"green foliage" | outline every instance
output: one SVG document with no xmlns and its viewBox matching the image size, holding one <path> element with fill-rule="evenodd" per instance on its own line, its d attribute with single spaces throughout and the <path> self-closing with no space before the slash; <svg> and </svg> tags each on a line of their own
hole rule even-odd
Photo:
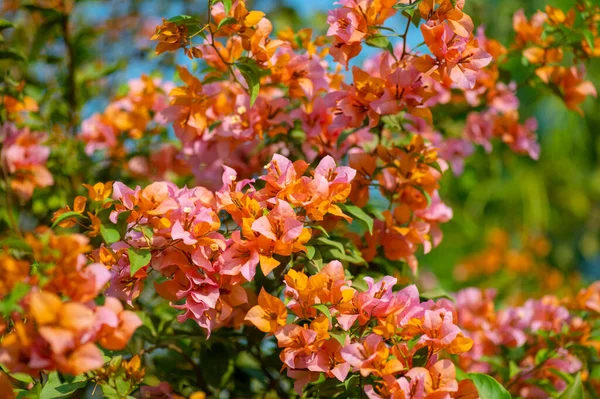
<svg viewBox="0 0 600 399">
<path fill-rule="evenodd" d="M 151 253 L 149 249 L 141 248 L 135 248 L 131 247 L 127 249 L 130 262 L 130 274 L 133 276 L 137 271 L 146 266 L 150 263 L 151 257 Z"/>
<path fill-rule="evenodd" d="M 469 373 L 468 375 L 469 379 L 473 382 L 477 389 L 481 399 L 511 399 L 511 395 L 499 382 L 489 375 L 477 373 Z"/>
<path fill-rule="evenodd" d="M 558 399 L 584 399 L 584 391 L 580 372 L 575 377 L 572 382 L 559 397 Z"/>
</svg>

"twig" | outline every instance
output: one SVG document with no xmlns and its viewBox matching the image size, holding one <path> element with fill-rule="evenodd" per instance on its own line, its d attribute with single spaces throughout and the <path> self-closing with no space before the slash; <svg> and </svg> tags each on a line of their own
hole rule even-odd
<svg viewBox="0 0 600 399">
<path fill-rule="evenodd" d="M 407 37 L 410 26 L 410 24 L 412 20 L 412 15 L 409 15 L 404 33 L 400 36 L 403 40 L 403 46 L 402 53 L 400 59 L 401 60 L 405 57 L 406 53 L 407 41 Z M 408 3 L 412 5 L 412 0 Z"/>
<path fill-rule="evenodd" d="M 11 189 L 10 180 L 7 171 L 7 166 L 5 160 L 2 158 L 0 158 L 2 164 L 1 166 L 3 177 L 5 184 L 5 196 L 6 208 L 9 221 L 14 232 L 20 237 L 23 237 L 18 224 L 14 217 L 13 210 L 13 204 L 11 194 Z"/>
<path fill-rule="evenodd" d="M 69 14 L 66 14 L 62 20 L 62 27 L 63 37 L 67 51 L 67 76 L 65 98 L 69 107 L 70 117 L 68 129 L 72 135 L 74 135 L 78 120 L 76 84 L 75 71 L 75 49 L 71 40 L 69 25 Z"/>
</svg>

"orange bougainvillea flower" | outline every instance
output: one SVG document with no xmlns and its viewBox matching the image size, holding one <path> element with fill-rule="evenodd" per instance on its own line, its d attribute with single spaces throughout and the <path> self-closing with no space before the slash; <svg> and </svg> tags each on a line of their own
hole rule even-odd
<svg viewBox="0 0 600 399">
<path fill-rule="evenodd" d="M 163 23 L 156 28 L 156 33 L 149 40 L 155 40 L 159 42 L 156 48 L 156 53 L 157 55 L 167 51 L 174 51 L 187 45 L 189 41 L 188 38 L 188 33 L 187 26 L 183 24 L 179 25 L 175 23 L 167 21 L 163 18 Z"/>
<path fill-rule="evenodd" d="M 271 295 L 261 288 L 258 298 L 258 305 L 257 305 L 250 309 L 246 315 L 245 319 L 253 324 L 262 331 L 268 333 L 274 333 L 282 326 L 286 325 L 287 314 L 287 310 L 284 303 L 278 298 Z"/>
<path fill-rule="evenodd" d="M 593 84 L 589 81 L 582 80 L 586 70 L 582 68 L 578 68 L 574 66 L 569 68 L 563 67 L 557 67 L 547 66 L 536 69 L 536 74 L 544 83 L 551 84 L 558 90 L 567 107 L 583 115 L 583 112 L 579 106 L 588 96 L 597 96 L 597 91 Z"/>
<path fill-rule="evenodd" d="M 89 200 L 101 202 L 110 197 L 112 190 L 112 183 L 114 183 L 110 181 L 105 183 L 99 182 L 93 185 L 86 184 L 82 184 L 88 191 Z"/>
<path fill-rule="evenodd" d="M 425 0 L 419 3 L 419 11 L 422 18 L 429 21 L 436 21 L 440 23 L 446 19 L 453 31 L 458 35 L 463 37 L 467 37 L 473 32 L 474 26 L 471 17 L 462 11 L 464 5 L 464 1 L 438 0 Z"/>
<path fill-rule="evenodd" d="M 539 11 L 528 21 L 522 8 L 513 15 L 513 28 L 517 34 L 515 46 L 521 47 L 530 42 L 536 44 L 540 44 L 542 40 L 543 27 L 544 23 L 547 19 L 547 15 L 543 12 Z"/>
</svg>

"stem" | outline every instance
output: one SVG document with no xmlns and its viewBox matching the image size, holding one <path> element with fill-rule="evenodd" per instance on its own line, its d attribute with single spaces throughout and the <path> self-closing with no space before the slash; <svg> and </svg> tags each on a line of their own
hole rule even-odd
<svg viewBox="0 0 600 399">
<path fill-rule="evenodd" d="M 9 222 L 13 231 L 16 232 L 19 237 L 23 237 L 21 232 L 18 224 L 14 217 L 13 210 L 13 204 L 12 200 L 10 184 L 10 180 L 8 175 L 6 162 L 1 158 L 2 163 L 1 167 L 4 181 L 5 183 L 5 199 L 7 211 Z"/>
<path fill-rule="evenodd" d="M 412 20 L 412 15 L 409 15 L 409 17 L 407 20 L 407 22 L 404 33 L 400 36 L 403 40 L 403 46 L 402 53 L 400 59 L 401 60 L 405 57 L 406 53 L 407 41 L 407 37 L 410 26 L 410 24 Z M 412 0 L 408 3 L 412 5 Z"/>
<path fill-rule="evenodd" d="M 69 14 L 66 14 L 62 20 L 62 29 L 65 45 L 67 49 L 67 79 L 66 84 L 65 99 L 69 107 L 70 119 L 67 128 L 73 136 L 75 133 L 75 129 L 78 123 L 77 100 L 75 70 L 75 49 L 71 40 L 71 33 L 69 27 Z"/>
</svg>

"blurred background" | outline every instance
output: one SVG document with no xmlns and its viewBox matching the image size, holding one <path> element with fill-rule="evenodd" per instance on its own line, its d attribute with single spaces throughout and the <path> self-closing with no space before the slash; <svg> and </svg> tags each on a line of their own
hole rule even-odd
<svg viewBox="0 0 600 399">
<path fill-rule="evenodd" d="M 559 98 L 535 87 L 523 86 L 518 92 L 523 120 L 533 116 L 538 120 L 542 153 L 539 161 L 516 155 L 502 145 L 496 145 L 491 156 L 481 148 L 466 162 L 464 174 L 458 178 L 447 172 L 442 183 L 442 198 L 454 209 L 454 219 L 443 226 L 444 240 L 438 249 L 420 259 L 422 284 L 453 290 L 466 285 L 493 286 L 508 293 L 522 292 L 535 296 L 551 291 L 573 290 L 580 280 L 588 281 L 600 278 L 600 102 L 589 98 L 582 106 L 585 117 L 567 109 Z M 148 40 L 162 19 L 181 14 L 201 16 L 206 13 L 206 1 L 172 0 L 120 0 L 116 1 L 78 1 L 71 19 L 70 48 L 61 40 L 65 27 L 52 22 L 50 13 L 34 23 L 23 24 L 12 34 L 21 35 L 28 47 L 21 50 L 30 58 L 30 67 L 25 73 L 37 96 L 48 99 L 65 97 L 69 66 L 65 53 L 73 50 L 72 58 L 77 70 L 78 95 L 68 103 L 57 101 L 42 111 L 55 120 L 67 118 L 72 109 L 76 109 L 80 120 L 103 108 L 116 93 L 114 89 L 143 74 L 159 73 L 167 79 L 173 79 L 175 63 L 190 65 L 190 61 L 172 53 L 154 56 L 154 44 Z M 467 0 L 465 9 L 477 25 L 487 20 L 486 33 L 508 47 L 512 39 L 512 13 L 523 7 L 528 16 L 547 4 L 567 10 L 575 3 L 567 0 Z M 257 0 L 248 2 L 252 8 L 267 12 L 276 30 L 283 28 L 326 27 L 326 10 L 335 6 L 331 0 Z M 23 2 L 16 0 L 2 0 L 0 9 L 13 20 L 32 18 L 24 9 L 16 10 Z M 600 83 L 600 62 L 597 58 L 588 67 L 588 78 L 598 87 Z M 55 0 L 37 0 L 44 3 L 63 3 Z M 518 81 L 520 72 L 517 64 L 514 73 Z M 394 23 L 403 24 L 403 17 L 397 17 Z M 416 45 L 414 34 L 408 45 Z"/>
</svg>

